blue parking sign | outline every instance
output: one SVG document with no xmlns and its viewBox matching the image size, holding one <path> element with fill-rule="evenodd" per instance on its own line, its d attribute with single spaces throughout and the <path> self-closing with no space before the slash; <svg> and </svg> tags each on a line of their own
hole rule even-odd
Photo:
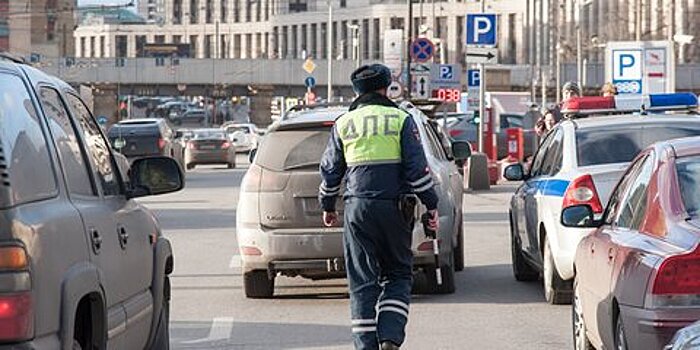
<svg viewBox="0 0 700 350">
<path fill-rule="evenodd" d="M 476 88 L 480 87 L 480 79 L 481 79 L 480 75 L 480 71 L 476 69 L 470 69 L 472 70 L 468 70 L 468 87 L 474 87 Z"/>
<path fill-rule="evenodd" d="M 443 80 L 451 80 L 455 77 L 454 76 L 453 66 L 449 65 L 441 65 L 440 68 L 440 78 Z"/>
<path fill-rule="evenodd" d="M 466 20 L 466 45 L 472 45 L 495 46 L 497 43 L 497 16 L 494 14 L 468 14 Z"/>
<path fill-rule="evenodd" d="M 643 90 L 643 74 L 642 49 L 626 49 L 622 50 L 612 50 L 613 77 L 612 82 L 616 87 L 619 94 L 641 94 Z"/>
</svg>

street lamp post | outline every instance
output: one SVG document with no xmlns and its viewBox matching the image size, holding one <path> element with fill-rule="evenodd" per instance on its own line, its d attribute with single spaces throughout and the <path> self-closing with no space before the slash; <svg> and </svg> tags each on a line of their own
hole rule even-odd
<svg viewBox="0 0 700 350">
<path fill-rule="evenodd" d="M 328 14 L 327 37 L 327 51 L 328 71 L 327 98 L 328 102 L 331 102 L 333 92 L 332 83 L 332 61 L 333 63 L 332 54 L 332 39 L 333 27 L 332 23 L 333 19 L 332 10 L 332 0 L 327 0 L 328 8 Z"/>
<path fill-rule="evenodd" d="M 576 13 L 577 11 L 576 20 L 576 31 L 577 53 L 577 79 L 579 87 L 583 90 L 583 53 L 582 32 L 582 28 L 581 24 L 582 20 L 582 8 L 591 4 L 594 0 L 576 0 Z"/>
</svg>

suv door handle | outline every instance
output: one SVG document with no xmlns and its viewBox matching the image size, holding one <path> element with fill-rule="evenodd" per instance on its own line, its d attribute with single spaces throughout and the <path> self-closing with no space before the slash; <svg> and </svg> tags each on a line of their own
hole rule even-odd
<svg viewBox="0 0 700 350">
<path fill-rule="evenodd" d="M 90 236 L 92 244 L 92 248 L 95 255 L 99 254 L 101 247 L 102 242 L 102 238 L 98 231 L 96 229 L 92 228 L 90 230 Z"/>
<path fill-rule="evenodd" d="M 125 250 L 128 242 L 129 235 L 125 228 L 123 226 L 119 226 L 117 230 L 118 230 L 118 236 L 121 248 Z"/>
</svg>

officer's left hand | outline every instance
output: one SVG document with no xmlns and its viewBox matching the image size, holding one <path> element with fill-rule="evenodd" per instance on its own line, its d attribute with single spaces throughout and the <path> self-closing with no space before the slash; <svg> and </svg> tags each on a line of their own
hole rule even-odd
<svg viewBox="0 0 700 350">
<path fill-rule="evenodd" d="M 323 220 L 324 224 L 326 227 L 330 227 L 334 226 L 338 224 L 338 217 L 337 212 L 325 212 L 324 210 L 323 216 Z"/>
</svg>

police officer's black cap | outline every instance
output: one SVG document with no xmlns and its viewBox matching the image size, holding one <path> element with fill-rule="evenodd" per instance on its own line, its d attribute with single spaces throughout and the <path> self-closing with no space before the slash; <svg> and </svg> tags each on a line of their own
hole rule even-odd
<svg viewBox="0 0 700 350">
<path fill-rule="evenodd" d="M 375 91 L 389 87 L 392 81 L 391 76 L 391 72 L 388 67 L 381 64 L 372 64 L 363 66 L 354 71 L 351 76 L 351 80 L 355 91 L 360 94 L 363 94 Z"/>
</svg>

